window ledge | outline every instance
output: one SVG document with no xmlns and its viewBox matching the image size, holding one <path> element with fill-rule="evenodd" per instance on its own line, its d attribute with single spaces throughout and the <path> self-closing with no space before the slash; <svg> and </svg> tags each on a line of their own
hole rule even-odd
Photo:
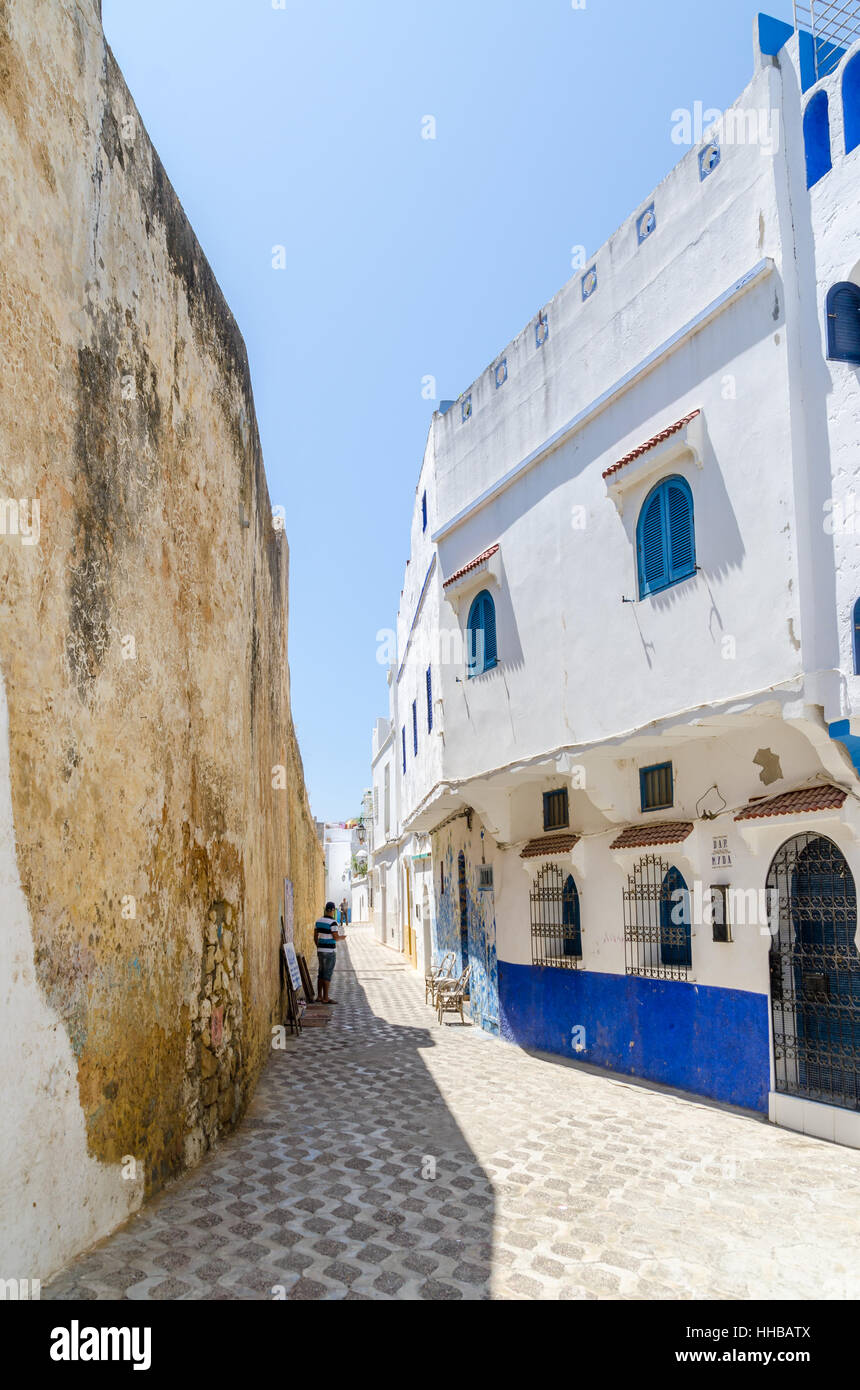
<svg viewBox="0 0 860 1390">
<path fill-rule="evenodd" d="M 499 659 L 492 665 L 479 672 L 472 673 L 466 672 L 465 679 L 466 683 L 479 680 L 483 677 L 488 677 L 501 670 L 503 666 L 503 662 Z"/>
</svg>

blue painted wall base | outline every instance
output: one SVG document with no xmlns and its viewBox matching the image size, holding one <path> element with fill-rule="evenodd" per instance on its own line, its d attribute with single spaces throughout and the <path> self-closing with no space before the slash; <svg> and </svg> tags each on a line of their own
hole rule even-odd
<svg viewBox="0 0 860 1390">
<path fill-rule="evenodd" d="M 765 1113 L 770 1082 L 768 999 L 764 994 L 672 981 L 512 964 L 499 960 L 500 1036 L 518 1045 L 550 1052 Z M 584 1047 L 577 1051 L 572 1029 L 584 1028 Z"/>
</svg>

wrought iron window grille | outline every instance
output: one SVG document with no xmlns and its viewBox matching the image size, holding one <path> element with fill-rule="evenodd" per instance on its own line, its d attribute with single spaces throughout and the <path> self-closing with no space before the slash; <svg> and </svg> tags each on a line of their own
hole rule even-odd
<svg viewBox="0 0 860 1390">
<path fill-rule="evenodd" d="M 572 970 L 580 968 L 582 963 L 582 936 L 579 897 L 572 875 L 565 876 L 562 869 L 556 864 L 546 863 L 537 871 L 530 894 L 530 912 L 532 959 L 534 965 Z"/>
<path fill-rule="evenodd" d="M 658 856 L 650 855 L 642 858 L 628 877 L 627 887 L 623 892 L 625 955 L 626 974 L 665 980 L 688 980 L 692 969 L 692 930 L 689 892 L 679 872 Z"/>
<path fill-rule="evenodd" d="M 860 1109 L 860 959 L 855 942 L 857 923 L 857 893 L 852 873 L 839 847 L 824 836 L 808 833 L 794 837 L 781 847 L 771 864 L 766 887 L 774 892 L 775 907 L 771 924 L 770 973 L 776 1091 L 856 1111 Z"/>
</svg>

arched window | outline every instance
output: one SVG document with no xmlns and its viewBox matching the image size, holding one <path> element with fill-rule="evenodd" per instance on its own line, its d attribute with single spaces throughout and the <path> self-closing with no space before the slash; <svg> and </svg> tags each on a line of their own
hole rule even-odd
<svg viewBox="0 0 860 1390">
<path fill-rule="evenodd" d="M 582 953 L 580 911 L 580 900 L 573 876 L 569 874 L 564 887 L 562 900 L 563 956 L 581 959 Z"/>
<path fill-rule="evenodd" d="M 845 153 L 849 153 L 860 145 L 860 53 L 848 63 L 844 73 L 842 87 L 845 134 Z"/>
<path fill-rule="evenodd" d="M 643 505 L 637 526 L 637 556 L 640 598 L 667 588 L 696 572 L 693 498 L 688 483 L 678 475 L 663 480 L 651 493 Z"/>
<path fill-rule="evenodd" d="M 805 110 L 803 120 L 804 141 L 806 157 L 807 189 L 812 187 L 832 169 L 830 134 L 829 107 L 827 93 L 820 91 L 812 97 Z"/>
<path fill-rule="evenodd" d="M 851 282 L 842 282 L 833 286 L 828 293 L 826 307 L 827 337 L 827 354 L 829 359 L 860 364 L 860 287 Z"/>
<path fill-rule="evenodd" d="M 679 966 L 689 970 L 691 966 L 691 918 L 689 890 L 683 877 L 677 868 L 671 867 L 664 876 L 660 898 L 660 961 L 663 966 Z"/>
<path fill-rule="evenodd" d="M 530 894 L 530 913 L 532 948 L 532 963 L 539 966 L 566 969 L 578 969 L 582 958 L 582 950 L 579 895 L 572 875 L 565 876 L 562 869 L 557 863 L 549 862 L 541 866 L 535 877 Z"/>
<path fill-rule="evenodd" d="M 497 658 L 495 604 L 488 590 L 484 590 L 476 596 L 470 608 L 467 625 L 467 667 L 469 679 L 496 666 Z"/>
<path fill-rule="evenodd" d="M 855 674 L 860 675 L 860 599 L 858 599 L 854 607 L 853 614 L 853 638 L 854 668 Z"/>
</svg>

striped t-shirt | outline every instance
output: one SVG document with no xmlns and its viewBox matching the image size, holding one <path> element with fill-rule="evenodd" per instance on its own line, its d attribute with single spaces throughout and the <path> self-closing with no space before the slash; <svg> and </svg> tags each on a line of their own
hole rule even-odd
<svg viewBox="0 0 860 1390">
<path fill-rule="evenodd" d="M 332 933 L 336 924 L 333 919 L 325 917 L 316 921 L 315 928 L 317 935 L 317 951 L 336 951 L 336 941 Z"/>
</svg>

